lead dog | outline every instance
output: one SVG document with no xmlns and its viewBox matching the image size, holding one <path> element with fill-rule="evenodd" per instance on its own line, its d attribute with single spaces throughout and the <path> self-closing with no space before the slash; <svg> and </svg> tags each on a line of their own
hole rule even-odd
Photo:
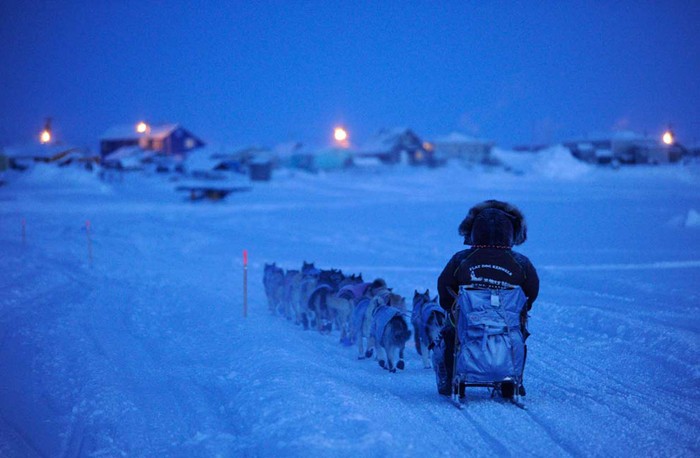
<svg viewBox="0 0 700 458">
<path fill-rule="evenodd" d="M 285 273 L 283 269 L 279 267 L 274 263 L 270 264 L 264 264 L 263 282 L 268 302 L 268 306 L 271 313 L 276 313 L 280 307 L 282 307 L 284 302 L 285 284 Z"/>
</svg>

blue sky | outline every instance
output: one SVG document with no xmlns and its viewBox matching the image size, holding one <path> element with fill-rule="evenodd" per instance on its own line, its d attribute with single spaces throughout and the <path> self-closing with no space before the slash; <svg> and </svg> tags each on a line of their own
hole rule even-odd
<svg viewBox="0 0 700 458">
<path fill-rule="evenodd" d="M 329 142 L 333 125 L 341 123 L 349 128 L 352 143 L 360 144 L 381 127 L 406 126 L 427 138 L 458 131 L 492 139 L 502 146 L 555 141 L 623 128 L 656 135 L 670 124 L 682 143 L 700 141 L 700 40 L 696 25 L 700 22 L 700 1 L 559 2 L 420 2 L 280 1 L 230 2 L 140 1 L 46 2 L 3 0 L 0 7 L 0 145 L 34 140 L 48 115 L 62 141 L 97 147 L 98 137 L 110 126 L 146 119 L 152 122 L 179 122 L 209 142 L 236 145 L 256 144 L 269 145 L 297 139 L 317 146 Z"/>
</svg>

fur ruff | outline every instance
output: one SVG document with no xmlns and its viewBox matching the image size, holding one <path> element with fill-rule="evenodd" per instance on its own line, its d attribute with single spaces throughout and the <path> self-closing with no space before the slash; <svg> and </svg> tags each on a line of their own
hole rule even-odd
<svg viewBox="0 0 700 458">
<path fill-rule="evenodd" d="M 472 207 L 467 215 L 459 226 L 459 234 L 463 236 L 465 245 L 474 245 L 479 244 L 475 239 L 474 228 L 474 224 L 478 216 L 483 210 L 490 209 L 494 209 L 499 210 L 504 213 L 506 218 L 512 223 L 513 229 L 513 235 L 512 240 L 502 240 L 501 242 L 506 242 L 511 245 L 519 245 L 525 242 L 527 238 L 527 228 L 524 216 L 520 210 L 515 206 L 506 202 L 495 200 L 487 200 Z"/>
</svg>

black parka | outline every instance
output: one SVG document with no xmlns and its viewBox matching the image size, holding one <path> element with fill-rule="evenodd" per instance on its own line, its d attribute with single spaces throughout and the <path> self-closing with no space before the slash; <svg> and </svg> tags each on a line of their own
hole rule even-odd
<svg viewBox="0 0 700 458">
<path fill-rule="evenodd" d="M 441 307 L 447 311 L 451 310 L 460 285 L 468 285 L 485 288 L 500 289 L 519 285 L 528 299 L 526 309 L 529 310 L 537 297 L 539 290 L 539 280 L 535 268 L 527 257 L 508 248 L 486 247 L 472 247 L 472 248 L 458 252 L 449 261 L 438 278 L 438 290 Z"/>
<path fill-rule="evenodd" d="M 489 200 L 473 207 L 459 226 L 459 233 L 464 236 L 464 243 L 472 247 L 456 253 L 447 264 L 438 278 L 438 289 L 440 306 L 450 312 L 460 285 L 469 285 L 486 288 L 499 289 L 520 286 L 528 299 L 524 312 L 530 309 L 539 292 L 539 280 L 535 268 L 527 257 L 512 250 L 512 246 L 523 243 L 528 235 L 524 216 L 516 207 L 504 202 Z"/>
</svg>

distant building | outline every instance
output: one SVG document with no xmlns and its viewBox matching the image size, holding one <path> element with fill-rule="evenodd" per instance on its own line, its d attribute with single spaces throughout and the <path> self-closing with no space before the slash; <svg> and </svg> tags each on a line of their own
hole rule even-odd
<svg viewBox="0 0 700 458">
<path fill-rule="evenodd" d="M 208 178 L 216 175 L 216 172 L 222 170 L 228 170 L 226 163 L 227 159 L 212 152 L 210 148 L 202 148 L 195 154 L 188 155 L 183 165 L 184 171 L 194 176 L 201 176 Z"/>
<path fill-rule="evenodd" d="M 102 167 L 124 171 L 128 171 L 143 170 L 148 159 L 152 157 L 154 153 L 148 152 L 136 145 L 129 146 L 123 146 L 113 151 L 102 157 Z"/>
<path fill-rule="evenodd" d="M 403 128 L 395 129 L 382 129 L 360 148 L 355 152 L 355 156 L 361 158 L 368 158 L 373 157 L 378 158 L 381 162 L 386 164 L 407 163 L 413 165 L 432 165 L 435 163 L 433 155 L 433 149 L 431 144 L 422 141 L 412 130 Z"/>
<path fill-rule="evenodd" d="M 313 148 L 305 145 L 300 142 L 287 142 L 275 146 L 270 152 L 273 165 L 280 167 L 286 167 L 305 170 L 310 172 L 329 171 L 343 168 L 353 165 L 354 152 L 346 148 L 324 147 Z"/>
<path fill-rule="evenodd" d="M 142 133 L 137 132 L 134 126 L 114 126 L 104 133 L 100 139 L 100 155 L 104 157 L 123 147 L 137 146 L 144 150 L 166 155 L 183 155 L 194 149 L 204 146 L 204 142 L 187 130 L 177 124 L 167 124 L 150 126 Z"/>
<path fill-rule="evenodd" d="M 434 154 L 441 159 L 456 159 L 467 162 L 474 163 L 488 163 L 491 159 L 491 154 L 494 144 L 492 141 L 471 137 L 457 132 L 454 132 L 448 135 L 434 139 L 432 143 L 434 148 Z"/>
<path fill-rule="evenodd" d="M 9 167 L 21 170 L 25 169 L 36 163 L 57 163 L 63 165 L 69 164 L 74 161 L 89 162 L 93 161 L 89 152 L 83 148 L 67 145 L 46 143 L 48 144 L 32 144 L 7 147 L 4 152 L 8 159 Z"/>
<path fill-rule="evenodd" d="M 314 152 L 313 157 L 313 165 L 315 170 L 325 170 L 325 171 L 344 168 L 352 165 L 353 161 L 352 155 L 348 149 L 342 148 L 323 148 Z"/>
<path fill-rule="evenodd" d="M 6 156 L 2 150 L 0 150 L 0 174 L 10 168 L 10 161 L 8 157 Z"/>
<path fill-rule="evenodd" d="M 624 164 L 663 163 L 676 162 L 680 160 L 683 154 L 683 148 L 678 146 L 668 146 L 661 143 L 658 139 L 627 131 L 620 131 L 605 135 L 594 135 L 586 139 L 566 141 L 562 144 L 569 149 L 574 157 L 587 162 L 604 164 L 615 161 Z"/>
<path fill-rule="evenodd" d="M 552 146 L 547 144 L 535 144 L 527 145 L 524 144 L 520 145 L 516 145 L 512 147 L 513 151 L 525 153 L 536 153 Z"/>
<path fill-rule="evenodd" d="M 285 167 L 312 170 L 313 166 L 313 154 L 303 143 L 295 141 L 288 142 L 279 144 L 272 148 L 273 164 L 276 167 Z"/>
</svg>

